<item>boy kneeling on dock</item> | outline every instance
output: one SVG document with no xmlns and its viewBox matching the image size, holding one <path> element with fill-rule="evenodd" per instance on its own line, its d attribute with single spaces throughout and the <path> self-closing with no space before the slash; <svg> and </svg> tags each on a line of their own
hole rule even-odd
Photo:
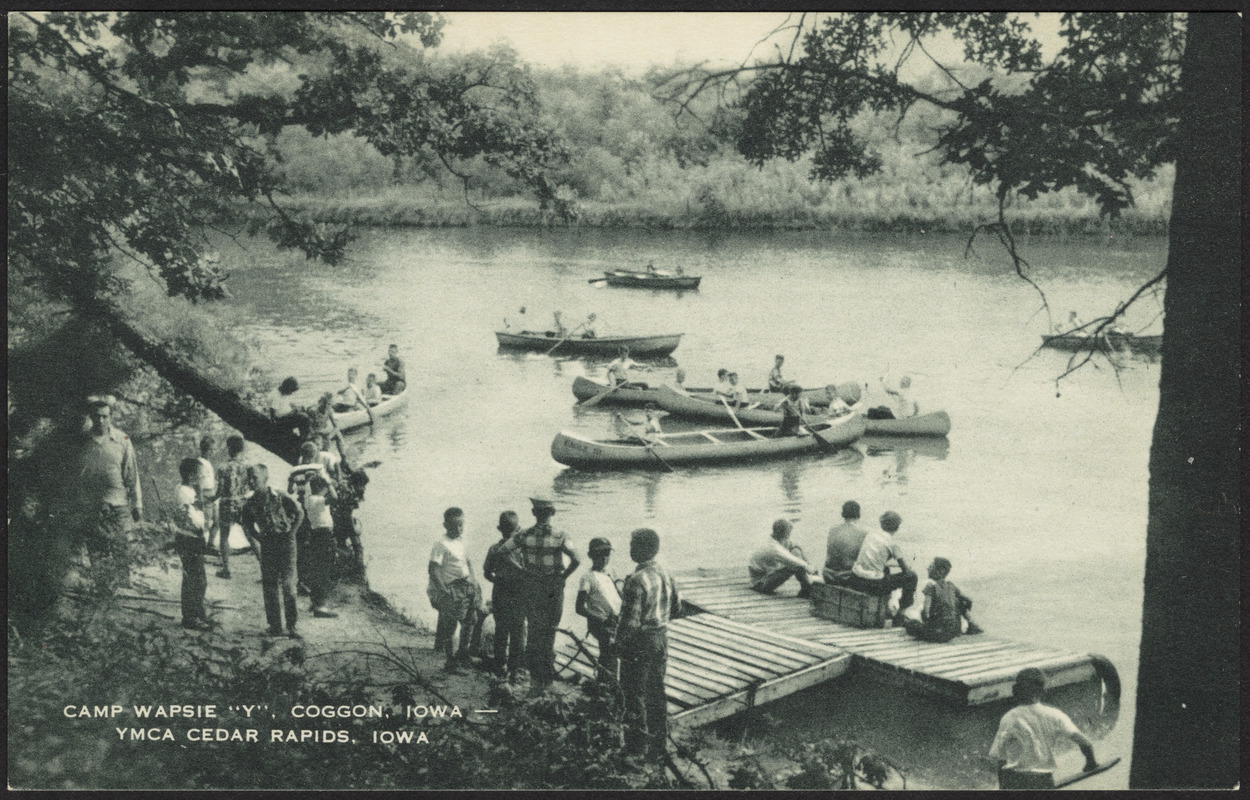
<svg viewBox="0 0 1250 800">
<path fill-rule="evenodd" d="M 962 633 L 962 619 L 966 617 L 972 606 L 972 601 L 963 594 L 954 583 L 946 580 L 952 567 L 951 562 L 947 558 L 936 557 L 928 568 L 929 583 L 923 589 L 924 600 L 920 620 L 905 617 L 904 624 L 907 632 L 916 638 L 933 642 L 947 642 Z M 980 628 L 968 617 L 968 634 L 981 633 Z"/>
</svg>

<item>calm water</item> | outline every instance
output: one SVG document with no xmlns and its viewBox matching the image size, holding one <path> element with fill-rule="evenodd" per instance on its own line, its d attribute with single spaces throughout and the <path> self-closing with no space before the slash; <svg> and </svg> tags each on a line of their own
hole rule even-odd
<svg viewBox="0 0 1250 800">
<path fill-rule="evenodd" d="M 369 232 L 354 248 L 350 265 L 335 269 L 274 252 L 265 243 L 226 249 L 241 327 L 257 334 L 276 373 L 297 375 L 307 397 L 340 386 L 348 365 L 379 373 L 387 343 L 398 342 L 416 395 L 407 410 L 349 438 L 363 460 L 378 459 L 364 513 L 371 585 L 416 618 L 434 621 L 424 594 L 427 556 L 447 505 L 465 508 L 470 556 L 480 565 L 500 510 L 513 509 L 529 520 L 527 497 L 536 490 L 555 493 L 558 522 L 582 552 L 592 536 L 606 536 L 618 546 L 610 570 L 626 574 L 628 531 L 644 524 L 662 532 L 661 559 L 673 568 L 741 566 L 778 516 L 794 521 L 794 537 L 809 554 L 823 554 L 823 537 L 846 499 L 858 499 L 870 524 L 887 508 L 902 514 L 901 542 L 917 566 L 940 554 L 954 561 L 951 578 L 975 599 L 977 621 L 997 634 L 1062 648 L 1104 653 L 1119 667 L 1126 703 L 1118 727 L 1097 745 L 1101 753 L 1129 756 L 1146 524 L 1148 443 L 1157 403 L 1158 365 L 1134 361 L 1116 375 L 1103 360 L 1055 386 L 1068 356 L 1048 350 L 1029 358 L 1048 322 L 1033 289 L 1015 277 L 1001 248 L 986 240 L 966 259 L 963 239 L 816 234 L 728 235 L 454 230 Z M 732 467 L 685 468 L 675 473 L 580 473 L 567 470 L 548 456 L 552 436 L 563 427 L 609 434 L 610 410 L 574 411 L 570 384 L 575 375 L 602 376 L 606 363 L 498 352 L 493 334 L 506 318 L 513 328 L 547 328 L 557 308 L 570 328 L 593 312 L 599 334 L 685 332 L 674 359 L 648 365 L 644 380 L 671 381 L 675 364 L 685 367 L 690 385 L 710 385 L 719 366 L 737 370 L 749 387 L 762 384 L 776 352 L 786 354 L 786 377 L 809 385 L 911 374 L 921 410 L 947 409 L 954 422 L 949 442 L 888 446 L 862 441 L 853 453 Z M 1086 318 L 1107 310 L 1164 265 L 1163 241 L 1024 243 L 1058 321 L 1074 308 Z M 986 780 L 943 767 L 950 759 L 928 731 L 883 741 L 887 754 L 942 787 Z M 644 264 L 704 275 L 701 291 L 679 294 L 588 285 L 603 269 Z M 813 737 L 859 726 L 854 712 L 827 696 L 828 715 L 805 703 L 785 707 Z M 995 720 L 979 718 L 959 758 L 972 758 L 988 746 Z M 1131 329 L 1160 330 L 1158 301 L 1149 297 L 1129 319 Z M 1129 771 L 1123 766 L 1089 782 L 1091 788 L 1123 788 Z M 564 625 L 580 632 L 570 593 Z"/>
</svg>

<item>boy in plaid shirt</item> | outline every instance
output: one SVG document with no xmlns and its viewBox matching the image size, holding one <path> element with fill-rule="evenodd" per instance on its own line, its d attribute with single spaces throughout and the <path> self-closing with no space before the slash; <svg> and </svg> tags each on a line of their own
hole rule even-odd
<svg viewBox="0 0 1250 800">
<path fill-rule="evenodd" d="M 565 534 L 552 528 L 549 520 L 555 513 L 554 503 L 544 495 L 530 498 L 536 525 L 515 535 L 502 544 L 505 554 L 518 553 L 520 566 L 525 578 L 522 605 L 528 628 L 526 648 L 526 656 L 534 688 L 539 691 L 549 688 L 554 678 L 554 638 L 563 610 L 565 581 L 579 566 L 579 561 Z"/>
</svg>

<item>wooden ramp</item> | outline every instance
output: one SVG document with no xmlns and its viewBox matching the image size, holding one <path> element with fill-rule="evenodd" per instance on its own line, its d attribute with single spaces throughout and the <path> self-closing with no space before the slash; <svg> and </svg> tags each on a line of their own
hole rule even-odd
<svg viewBox="0 0 1250 800">
<path fill-rule="evenodd" d="M 668 632 L 668 662 L 665 685 L 671 723 L 692 726 L 709 723 L 842 675 L 850 666 L 852 656 L 837 647 L 775 633 L 712 614 L 700 613 L 671 621 Z M 562 666 L 560 676 L 594 678 L 595 671 L 590 660 L 567 635 L 559 635 L 556 642 L 556 666 Z M 585 637 L 583 647 L 597 658 L 597 646 L 593 637 Z"/>
<path fill-rule="evenodd" d="M 960 704 L 977 705 L 1010 697 L 1016 673 L 1025 666 L 1043 669 L 1050 687 L 1080 682 L 1096 676 L 1094 656 L 1013 642 L 986 634 L 959 637 L 948 643 L 929 643 L 912 638 L 902 628 L 860 629 L 813 616 L 808 601 L 789 594 L 762 595 L 751 590 L 744 570 L 702 569 L 675 575 L 683 601 L 693 608 L 766 631 L 783 631 L 789 636 L 842 648 L 854 655 L 856 664 L 893 681 L 951 698 Z"/>
</svg>

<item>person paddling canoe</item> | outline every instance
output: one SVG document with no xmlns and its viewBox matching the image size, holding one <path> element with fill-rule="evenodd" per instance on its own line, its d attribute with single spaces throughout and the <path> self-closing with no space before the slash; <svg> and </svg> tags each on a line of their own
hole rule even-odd
<svg viewBox="0 0 1250 800">
<path fill-rule="evenodd" d="M 629 370 L 637 365 L 629 357 L 629 350 L 627 346 L 622 345 L 619 349 L 617 358 L 610 363 L 607 371 L 608 381 L 610 384 L 618 386 L 629 383 Z"/>
</svg>

